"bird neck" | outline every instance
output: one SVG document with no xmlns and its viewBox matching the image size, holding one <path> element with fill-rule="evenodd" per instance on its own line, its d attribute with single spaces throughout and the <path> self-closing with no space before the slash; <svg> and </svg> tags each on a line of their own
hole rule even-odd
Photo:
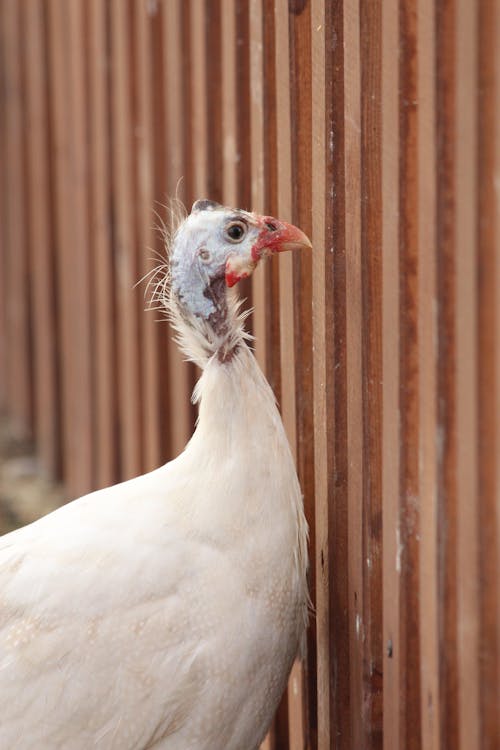
<svg viewBox="0 0 500 750">
<path fill-rule="evenodd" d="M 227 289 L 224 278 L 215 280 L 205 288 L 204 295 L 211 301 L 206 312 L 193 313 L 191 308 L 185 301 L 182 295 L 171 293 L 168 307 L 172 324 L 177 333 L 177 342 L 188 358 L 203 369 L 214 356 L 223 364 L 229 362 L 235 356 L 244 340 L 251 338 L 244 330 L 243 324 L 247 314 L 239 312 L 241 305 L 234 293 Z"/>
</svg>

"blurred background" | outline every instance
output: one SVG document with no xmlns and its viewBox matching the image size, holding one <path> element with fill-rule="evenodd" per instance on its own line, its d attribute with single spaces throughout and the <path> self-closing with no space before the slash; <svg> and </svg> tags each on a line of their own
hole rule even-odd
<svg viewBox="0 0 500 750">
<path fill-rule="evenodd" d="M 500 745 L 499 722 L 500 640 L 499 553 L 500 517 L 500 259 L 499 214 L 500 154 L 500 7 L 493 0 L 0 0 L 0 531 L 12 529 L 81 494 L 152 469 L 182 451 L 197 417 L 189 398 L 198 373 L 181 359 L 160 312 L 146 312 L 144 277 L 165 253 L 159 225 L 169 223 L 168 201 L 175 195 L 186 204 L 203 197 L 292 220 L 312 237 L 314 251 L 263 263 L 242 292 L 254 310 L 250 321 L 257 357 L 277 396 L 298 467 L 310 529 L 312 615 L 306 662 L 295 667 L 266 748 L 496 750 Z"/>
</svg>

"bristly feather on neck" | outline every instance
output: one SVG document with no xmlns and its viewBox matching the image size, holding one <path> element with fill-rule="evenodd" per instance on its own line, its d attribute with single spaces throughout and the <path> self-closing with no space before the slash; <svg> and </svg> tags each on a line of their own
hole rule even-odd
<svg viewBox="0 0 500 750">
<path fill-rule="evenodd" d="M 217 298 L 216 312 L 212 313 L 208 319 L 194 315 L 183 305 L 181 301 L 169 287 L 165 301 L 165 306 L 170 322 L 176 333 L 176 340 L 180 348 L 190 361 L 195 362 L 202 370 L 214 355 L 222 363 L 229 362 L 237 352 L 243 342 L 252 339 L 251 335 L 244 330 L 244 322 L 252 310 L 240 311 L 243 301 L 237 298 L 235 293 L 227 290 L 224 279 L 214 282 L 219 286 Z"/>
</svg>

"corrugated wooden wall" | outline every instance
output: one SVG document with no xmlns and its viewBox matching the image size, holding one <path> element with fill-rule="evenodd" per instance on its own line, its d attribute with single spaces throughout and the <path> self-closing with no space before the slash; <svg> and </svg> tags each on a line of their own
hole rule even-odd
<svg viewBox="0 0 500 750">
<path fill-rule="evenodd" d="M 252 320 L 257 356 L 278 397 L 299 470 L 311 532 L 311 588 L 316 611 L 311 623 L 307 664 L 296 667 L 266 748 L 495 750 L 499 747 L 500 597 L 500 301 L 500 6 L 493 0 L 1 0 L 0 187 L 1 234 L 0 387 L 2 407 L 20 433 L 33 436 L 43 470 L 63 480 L 70 497 L 149 469 L 179 453 L 190 433 L 195 415 L 188 399 L 197 374 L 180 360 L 166 326 L 144 311 L 143 286 L 135 287 L 163 243 L 153 224 L 168 219 L 163 203 L 175 193 L 188 205 L 198 196 L 292 219 L 313 237 L 314 252 L 280 257 L 258 271 L 244 293 L 255 307 Z"/>
</svg>

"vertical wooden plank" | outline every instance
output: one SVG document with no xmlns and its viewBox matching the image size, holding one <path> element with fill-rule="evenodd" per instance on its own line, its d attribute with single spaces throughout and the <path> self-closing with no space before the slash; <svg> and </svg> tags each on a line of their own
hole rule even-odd
<svg viewBox="0 0 500 750">
<path fill-rule="evenodd" d="M 114 245 L 116 283 L 117 287 L 118 359 L 119 427 L 120 451 L 120 478 L 129 478 L 140 473 L 142 467 L 140 351 L 138 309 L 135 303 L 140 293 L 136 290 L 134 297 L 133 287 L 140 278 L 135 249 L 133 189 L 132 112 L 129 63 L 131 55 L 129 3 L 121 0 L 113 0 L 110 7 L 111 53 L 112 75 L 111 79 L 112 107 L 111 125 L 113 134 L 112 173 L 113 210 L 115 218 Z"/>
<path fill-rule="evenodd" d="M 264 47 L 263 10 L 262 0 L 249 0 L 250 51 L 250 138 L 251 160 L 251 198 L 252 210 L 264 214 L 265 189 L 264 150 Z M 252 294 L 254 306 L 253 323 L 255 339 L 255 354 L 261 368 L 266 374 L 267 358 L 268 306 L 267 291 L 269 270 L 268 264 L 260 263 L 252 278 Z M 224 60 L 223 69 L 227 66 Z"/>
<path fill-rule="evenodd" d="M 480 695 L 480 734 L 482 750 L 493 750 L 500 745 L 500 720 L 497 700 L 500 693 L 500 585 L 498 573 L 500 569 L 500 469 L 500 321 L 498 314 L 500 307 L 500 196 L 494 186 L 500 184 L 500 57 L 498 46 L 500 35 L 500 6 L 491 0 L 483 0 L 479 3 L 478 32 L 478 132 L 482 135 L 478 138 L 477 255 L 478 283 L 477 341 L 478 351 L 478 417 L 479 423 L 478 446 L 479 497 L 480 613 L 479 677 Z"/>
<path fill-rule="evenodd" d="M 26 233 L 24 165 L 25 154 L 23 148 L 24 116 L 21 74 L 22 70 L 22 42 L 19 4 L 14 0 L 4 0 L 2 17 L 5 69 L 5 168 L 7 177 L 6 206 L 6 235 L 7 251 L 5 268 L 6 280 L 6 346 L 8 353 L 6 380 L 9 411 L 12 418 L 12 426 L 23 436 L 30 435 L 32 418 L 32 397 L 30 379 L 31 366 L 30 352 L 28 258 L 28 253 Z"/>
<path fill-rule="evenodd" d="M 411 0 L 400 5 L 400 143 L 400 222 L 399 231 L 400 253 L 400 403 L 401 425 L 400 524 L 401 557 L 400 686 L 402 696 L 400 745 L 411 750 L 420 749 L 421 737 L 420 695 L 419 580 L 420 491 L 419 482 L 419 368 L 418 306 L 419 260 L 418 233 L 418 71 L 417 0 Z"/>
<path fill-rule="evenodd" d="M 438 571 L 439 603 L 439 622 L 440 744 L 447 750 L 458 747 L 457 618 L 457 588 L 456 553 L 457 549 L 456 476 L 456 399 L 455 273 L 455 151 L 456 145 L 455 85 L 455 0 L 436 4 L 435 28 L 436 44 L 435 50 L 436 104 L 436 137 L 437 163 L 436 208 L 437 212 L 436 241 L 439 250 L 436 267 L 438 344 L 437 363 L 437 410 L 438 458 L 437 462 L 439 567 Z"/>
<path fill-rule="evenodd" d="M 91 317 L 87 221 L 88 215 L 86 171 L 86 118 L 85 85 L 83 65 L 82 8 L 78 2 L 62 3 L 58 0 L 52 0 L 49 6 L 50 33 L 49 38 L 51 89 L 51 113 L 53 134 L 55 189 L 54 193 L 57 213 L 56 246 L 58 269 L 58 316 L 61 340 L 62 441 L 64 445 L 63 464 L 64 481 L 71 495 L 83 494 L 93 486 L 92 442 L 93 438 L 91 406 L 92 400 L 91 366 L 90 361 Z"/>
<path fill-rule="evenodd" d="M 349 620 L 350 608 L 349 571 L 348 449 L 347 418 L 346 307 L 346 207 L 345 89 L 347 82 L 345 67 L 345 13 L 350 10 L 343 4 L 335 7 L 327 23 L 332 25 L 331 40 L 327 43 L 331 50 L 333 83 L 332 92 L 331 126 L 328 143 L 334 158 L 329 195 L 332 201 L 332 229 L 333 259 L 332 274 L 334 299 L 333 340 L 333 359 L 329 365 L 333 370 L 334 396 L 329 418 L 335 421 L 334 440 L 334 480 L 331 500 L 332 508 L 332 523 L 335 533 L 332 542 L 333 597 L 332 618 L 333 644 L 331 667 L 334 695 L 333 747 L 339 750 L 346 750 L 352 746 L 351 729 L 351 681 L 352 677 Z"/>
<path fill-rule="evenodd" d="M 7 232 L 7 171 L 5 166 L 7 162 L 6 129 L 7 99 L 6 84 L 8 63 L 6 53 L 6 45 L 4 40 L 5 28 L 4 24 L 5 2 L 1 0 L 0 5 L 0 159 L 4 167 L 0 172 L 0 411 L 3 413 L 7 411 L 8 398 L 7 393 L 7 322 L 6 307 L 7 285 L 6 272 L 8 239 Z"/>
<path fill-rule="evenodd" d="M 332 542 L 329 501 L 332 493 L 333 421 L 329 417 L 329 411 L 332 407 L 332 370 L 329 364 L 333 359 L 333 301 L 331 277 L 332 253 L 330 238 L 331 226 L 330 177 L 332 150 L 326 147 L 331 125 L 327 118 L 327 97 L 330 92 L 331 70 L 326 53 L 326 41 L 331 30 L 327 28 L 328 17 L 323 0 L 312 0 L 311 9 L 313 118 L 312 125 L 312 224 L 313 343 L 315 482 L 315 543 L 317 674 L 317 750 L 329 750 L 335 730 L 333 723 L 333 695 L 331 689 L 331 599 L 332 579 L 331 556 Z"/>
<path fill-rule="evenodd" d="M 463 0 L 457 0 L 456 33 L 456 108 L 457 136 L 455 145 L 457 210 L 455 218 L 456 244 L 456 305 L 457 377 L 456 381 L 457 415 L 457 508 L 458 654 L 459 748 L 480 747 L 479 704 L 479 617 L 478 514 L 477 510 L 478 476 L 477 453 L 473 448 L 477 443 L 477 398 L 472 394 L 477 394 L 477 258 L 476 251 L 477 203 L 477 124 L 476 120 L 477 64 L 477 5 Z"/>
<path fill-rule="evenodd" d="M 290 61 L 288 3 L 284 0 L 279 0 L 275 3 L 276 63 L 276 95 L 277 129 L 279 136 L 277 144 L 278 176 L 278 212 L 281 219 L 292 221 L 293 198 L 292 191 L 292 135 L 290 91 Z M 279 283 L 281 362 L 282 383 L 281 400 L 282 417 L 295 460 L 297 456 L 297 427 L 296 404 L 294 301 L 293 288 L 293 256 L 287 252 L 280 259 L 280 279 Z M 296 662 L 291 673 L 288 690 L 289 746 L 291 750 L 302 748 L 304 743 L 303 688 L 303 675 L 300 663 Z"/>
<path fill-rule="evenodd" d="M 251 205 L 253 210 L 259 213 L 265 213 L 265 182 L 267 175 L 267 165 L 264 158 L 265 146 L 265 102 L 264 79 L 264 9 L 262 0 L 250 0 L 248 9 L 249 35 L 250 93 L 250 139 L 251 161 Z M 261 262 L 252 277 L 252 297 L 254 306 L 253 319 L 253 327 L 255 338 L 255 355 L 263 372 L 267 375 L 269 362 L 267 354 L 269 347 L 273 345 L 270 327 L 272 312 L 272 300 L 270 296 L 270 264 Z M 276 750 L 276 731 L 273 725 L 268 735 L 261 746 L 261 750 Z M 225 159 L 231 153 L 233 146 L 232 139 L 225 136 L 224 143 Z M 229 191 L 237 190 L 232 181 L 224 187 Z M 227 70 L 228 62 L 223 56 L 223 71 Z"/>
<path fill-rule="evenodd" d="M 166 156 L 166 183 L 170 199 L 176 198 L 178 189 L 181 196 L 185 194 L 190 175 L 186 173 L 186 162 L 184 158 L 186 146 L 186 132 L 188 124 L 183 118 L 184 108 L 184 93 L 188 86 L 189 81 L 183 56 L 182 31 L 182 6 L 180 0 L 167 0 L 162 9 L 162 15 L 164 36 L 165 96 L 165 115 L 167 139 Z M 170 332 L 168 339 L 168 369 L 170 452 L 172 457 L 179 454 L 183 449 L 189 437 L 192 424 L 192 411 L 190 407 L 190 386 L 191 378 L 190 367 L 184 362 Z"/>
<path fill-rule="evenodd" d="M 91 297 L 88 226 L 88 210 L 87 117 L 85 59 L 82 29 L 83 25 L 83 3 L 79 0 L 72 0 L 68 4 L 68 27 L 66 31 L 70 63 L 68 87 L 71 96 L 70 127 L 72 135 L 71 144 L 70 181 L 67 187 L 73 194 L 73 211 L 70 240 L 73 247 L 71 263 L 66 255 L 64 274 L 64 282 L 67 286 L 67 310 L 72 306 L 72 331 L 68 330 L 68 352 L 71 351 L 71 359 L 67 364 L 72 383 L 68 401 L 72 425 L 66 436 L 67 441 L 69 477 L 74 476 L 74 483 L 69 479 L 76 495 L 86 492 L 96 487 L 93 469 L 93 422 L 92 407 L 93 401 L 91 367 L 91 333 L 93 326 Z M 71 283 L 76 277 L 79 282 L 72 291 Z"/>
<path fill-rule="evenodd" d="M 236 75 L 237 71 L 236 56 L 236 12 L 234 0 L 221 0 L 221 56 L 222 60 L 221 71 L 221 88 L 224 93 L 221 98 L 222 118 L 223 175 L 222 186 L 223 201 L 227 206 L 238 206 L 237 163 L 238 159 L 237 146 L 237 133 L 238 103 Z"/>
<path fill-rule="evenodd" d="M 381 137 L 382 117 L 382 3 L 369 0 L 361 0 L 360 7 L 361 98 L 361 223 L 362 303 L 363 446 L 363 535 L 362 550 L 363 582 L 363 744 L 368 748 L 383 748 L 383 648 L 382 597 L 382 529 L 383 507 L 382 482 L 382 405 L 383 385 L 382 352 L 382 213 L 382 141 Z"/>
<path fill-rule="evenodd" d="M 192 189 L 194 198 L 206 198 L 207 180 L 207 96 L 205 76 L 206 54 L 205 15 L 205 7 L 203 3 L 196 0 L 192 0 L 190 8 L 191 79 L 191 122 L 190 120 L 193 167 L 193 182 Z"/>
<path fill-rule="evenodd" d="M 382 265 L 382 331 L 383 384 L 382 391 L 382 493 L 384 500 L 382 523 L 383 527 L 383 607 L 384 663 L 383 707 L 384 749 L 389 750 L 400 746 L 400 707 L 401 699 L 399 679 L 401 661 L 399 628 L 400 606 L 401 550 L 399 515 L 400 435 L 399 412 L 399 384 L 400 380 L 399 355 L 399 241 L 398 236 L 399 196 L 399 124 L 398 101 L 399 75 L 398 4 L 397 0 L 387 0 L 382 5 L 382 237 L 383 244 Z"/>
<path fill-rule="evenodd" d="M 111 204 L 111 166 L 110 157 L 111 141 L 109 129 L 110 106 L 109 67 L 109 47 L 108 43 L 109 19 L 106 5 L 98 0 L 93 0 L 87 5 L 88 21 L 89 108 L 89 186 L 90 218 L 89 222 L 90 244 L 93 261 L 93 272 L 95 321 L 94 378 L 95 414 L 95 448 L 94 455 L 97 487 L 108 486 L 118 480 L 118 436 L 116 430 L 117 408 L 117 396 L 115 384 L 117 376 L 115 307 L 116 303 L 112 249 Z"/>
<path fill-rule="evenodd" d="M 293 289 L 295 344 L 297 441 L 297 467 L 304 498 L 305 511 L 309 526 L 310 549 L 315 549 L 314 482 L 313 374 L 312 325 L 312 253 L 306 251 L 293 254 Z M 291 96 L 292 130 L 293 220 L 310 236 L 311 232 L 312 156 L 312 103 L 311 94 L 312 82 L 311 59 L 311 3 L 295 3 L 290 6 Z M 309 627 L 307 641 L 307 659 L 303 666 L 305 672 L 304 701 L 305 723 L 304 731 L 308 748 L 317 744 L 316 701 L 316 642 L 315 623 L 313 619 Z M 313 602 L 315 598 L 315 567 L 311 566 L 309 581 L 310 592 Z"/>
<path fill-rule="evenodd" d="M 133 149 L 135 157 L 134 169 L 137 246 L 139 277 L 146 275 L 152 269 L 153 231 L 153 199 L 154 177 L 153 133 L 152 46 L 151 22 L 158 12 L 158 7 L 144 0 L 134 0 L 132 18 L 134 53 L 133 58 L 135 63 L 133 72 L 134 92 L 133 99 L 135 103 Z M 155 314 L 141 312 L 140 321 L 142 409 L 143 470 L 149 471 L 159 465 L 161 456 L 160 418 L 161 412 L 159 407 L 160 395 L 158 349 L 160 329 Z"/>
<path fill-rule="evenodd" d="M 436 162 L 435 135 L 435 46 L 434 25 L 435 9 L 433 0 L 419 0 L 417 26 L 418 50 L 418 87 L 419 109 L 418 134 L 418 242 L 419 264 L 418 295 L 419 387 L 421 395 L 419 403 L 420 567 L 419 571 L 420 589 L 420 693 L 423 748 L 438 750 L 440 743 L 439 735 L 438 602 L 437 580 L 438 560 L 436 441 L 437 426 L 436 373 L 437 334 L 436 325 Z"/>
<path fill-rule="evenodd" d="M 54 264 L 50 203 L 48 136 L 47 67 L 47 52 L 45 44 L 44 14 L 42 4 L 36 0 L 23 6 L 22 18 L 25 42 L 26 68 L 26 110 L 27 156 L 29 163 L 27 192 L 29 197 L 26 202 L 29 212 L 28 230 L 30 250 L 30 281 L 33 304 L 32 313 L 33 341 L 33 373 L 35 436 L 41 471 L 54 478 L 59 471 L 59 406 L 57 388 L 56 338 Z"/>
<path fill-rule="evenodd" d="M 361 347 L 362 325 L 361 245 L 360 138 L 361 131 L 360 60 L 360 30 L 359 1 L 344 5 L 344 104 L 345 224 L 346 345 L 347 411 L 347 483 L 348 525 L 348 569 L 350 696 L 350 740 L 353 747 L 360 747 L 366 745 L 365 732 L 363 673 L 363 645 L 365 624 L 363 606 L 363 475 L 362 366 Z"/>
</svg>

